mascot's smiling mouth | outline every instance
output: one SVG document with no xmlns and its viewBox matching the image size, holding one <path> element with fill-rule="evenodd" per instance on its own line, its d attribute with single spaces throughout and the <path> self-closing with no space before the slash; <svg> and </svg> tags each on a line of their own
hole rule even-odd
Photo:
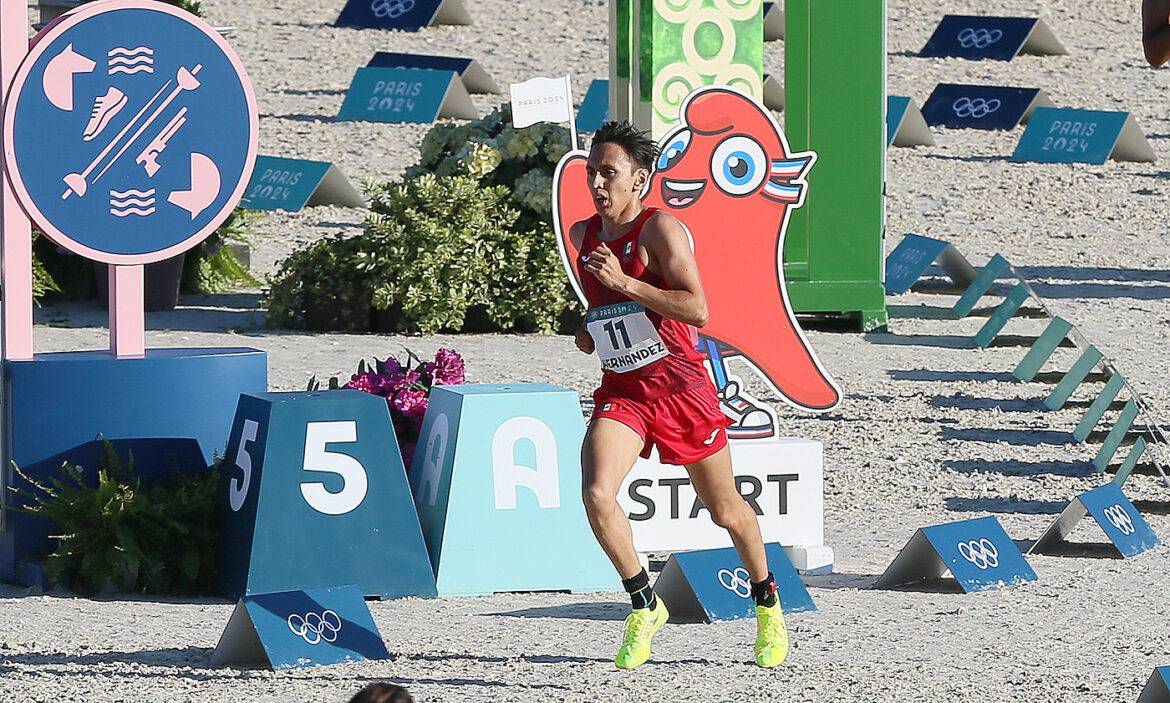
<svg viewBox="0 0 1170 703">
<path fill-rule="evenodd" d="M 707 180 L 698 180 L 686 181 L 663 179 L 662 184 L 662 200 L 674 208 L 685 208 L 695 203 L 706 189 Z"/>
</svg>

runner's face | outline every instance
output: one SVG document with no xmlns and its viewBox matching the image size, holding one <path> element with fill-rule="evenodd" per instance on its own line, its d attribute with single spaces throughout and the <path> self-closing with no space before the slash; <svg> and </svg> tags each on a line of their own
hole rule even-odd
<svg viewBox="0 0 1170 703">
<path fill-rule="evenodd" d="M 588 185 L 593 196 L 596 211 L 604 217 L 616 218 L 622 214 L 634 199 L 638 198 L 649 174 L 646 169 L 639 169 L 620 145 L 612 143 L 604 143 L 593 146 L 586 167 Z"/>
</svg>

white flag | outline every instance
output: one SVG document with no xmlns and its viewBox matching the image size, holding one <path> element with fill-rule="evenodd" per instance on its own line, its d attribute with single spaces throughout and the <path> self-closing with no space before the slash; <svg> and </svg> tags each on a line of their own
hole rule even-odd
<svg viewBox="0 0 1170 703">
<path fill-rule="evenodd" d="M 573 122 L 573 113 L 571 99 L 570 79 L 567 75 L 560 78 L 547 78 L 539 77 L 520 83 L 510 85 L 513 121 L 515 128 L 524 128 L 540 122 L 551 122 L 556 123 Z"/>
</svg>

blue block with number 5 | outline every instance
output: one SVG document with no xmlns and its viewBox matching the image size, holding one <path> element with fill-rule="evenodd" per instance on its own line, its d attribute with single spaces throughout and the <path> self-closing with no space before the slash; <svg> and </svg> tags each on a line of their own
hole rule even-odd
<svg viewBox="0 0 1170 703">
<path fill-rule="evenodd" d="M 219 496 L 220 534 L 219 591 L 231 599 L 254 593 L 312 589 L 354 583 L 367 595 L 387 598 L 436 595 L 435 584 L 388 409 L 384 399 L 357 390 L 241 395 L 222 468 Z"/>
<path fill-rule="evenodd" d="M 432 391 L 411 472 L 411 482 L 440 595 L 472 595 L 514 591 L 570 590 L 575 591 L 620 590 L 620 580 L 591 533 L 581 499 L 580 449 L 585 427 L 577 393 L 547 384 L 437 386 Z"/>
</svg>

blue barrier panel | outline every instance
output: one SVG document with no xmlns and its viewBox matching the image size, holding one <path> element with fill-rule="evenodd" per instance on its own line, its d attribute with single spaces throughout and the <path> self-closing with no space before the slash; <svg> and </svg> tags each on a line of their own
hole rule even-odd
<svg viewBox="0 0 1170 703">
<path fill-rule="evenodd" d="M 469 93 L 483 93 L 496 94 L 501 92 L 499 87 L 478 62 L 471 58 L 389 52 L 378 51 L 368 63 L 366 67 L 377 68 L 397 68 L 420 69 L 443 71 L 453 71 L 459 75 Z"/>
<path fill-rule="evenodd" d="M 1064 341 L 1072 328 L 1071 323 L 1060 317 L 1055 317 L 1033 344 L 1025 356 L 1013 371 L 1013 376 L 1018 380 L 1024 382 L 1031 382 L 1040 370 L 1056 350 Z"/>
<path fill-rule="evenodd" d="M 135 453 L 138 470 L 147 484 L 176 467 L 188 471 L 204 470 L 224 451 L 231 427 L 230 418 L 242 392 L 263 392 L 267 385 L 267 355 L 259 350 L 243 348 L 205 349 L 175 349 L 148 349 L 143 359 L 116 359 L 106 351 L 46 353 L 25 361 L 4 361 L 3 407 L 5 431 L 3 467 L 20 466 L 24 473 L 38 482 L 59 474 L 62 461 L 69 460 L 93 468 L 100 448 L 91 444 L 99 435 Z M 12 510 L 24 499 L 8 490 L 13 487 L 29 488 L 8 469 L 0 472 L 6 510 L 0 513 L 0 579 L 18 580 L 21 562 L 41 562 L 54 548 L 55 527 L 45 519 Z"/>
<path fill-rule="evenodd" d="M 1137 403 L 1134 399 L 1130 399 L 1123 408 L 1116 422 L 1104 440 L 1093 462 L 1095 469 L 1104 472 L 1111 462 L 1114 456 L 1138 415 L 1138 408 Z"/>
<path fill-rule="evenodd" d="M 381 398 L 358 391 L 335 391 L 241 395 L 221 476 L 219 511 L 222 538 L 219 557 L 219 592 L 230 598 L 256 593 L 320 588 L 342 583 L 357 583 L 365 594 L 384 597 L 435 596 L 434 581 L 386 402 Z"/>
<path fill-rule="evenodd" d="M 1011 130 L 1028 119 L 1035 107 L 1052 105 L 1046 95 L 1040 89 L 942 83 L 937 86 L 921 109 L 927 125 L 958 129 Z"/>
<path fill-rule="evenodd" d="M 569 590 L 584 591 L 619 589 L 619 579 L 591 533 L 581 499 L 580 449 L 585 429 L 577 394 L 549 384 L 438 386 L 433 389 L 411 471 L 411 482 L 440 595 L 469 595 L 511 591 Z"/>
<path fill-rule="evenodd" d="M 363 29 L 389 29 L 405 31 L 417 31 L 433 24 L 447 24 L 466 25 L 472 22 L 460 0 L 348 0 L 336 22 L 336 26 Z"/>
<path fill-rule="evenodd" d="M 339 170 L 330 163 L 259 155 L 251 178 L 240 206 L 255 210 L 281 210 L 295 212 L 307 206 L 322 205 L 337 205 L 347 207 L 363 207 L 365 203 L 362 197 Z"/>
<path fill-rule="evenodd" d="M 1029 289 L 1023 284 L 1019 284 L 1010 291 L 1008 295 L 995 310 L 974 337 L 978 346 L 987 349 L 1007 323 L 1029 298 Z"/>
<path fill-rule="evenodd" d="M 783 39 L 785 35 L 785 23 L 783 3 L 777 2 L 763 2 L 762 6 L 764 33 L 764 41 L 769 42 Z"/>
<path fill-rule="evenodd" d="M 1111 482 L 1082 494 L 1078 499 L 1083 505 L 1124 557 L 1129 558 L 1149 550 L 1159 545 L 1159 540 L 1141 514 L 1115 483 Z"/>
<path fill-rule="evenodd" d="M 373 68 L 412 68 L 442 71 L 453 71 L 462 77 L 465 72 L 474 62 L 471 58 L 412 54 L 396 52 L 386 52 L 378 51 L 368 63 L 367 66 Z"/>
<path fill-rule="evenodd" d="M 404 68 L 359 68 L 356 73 L 338 115 L 338 121 L 369 121 L 391 123 L 430 123 L 441 117 L 457 117 L 471 120 L 478 116 L 463 84 L 455 72 Z"/>
<path fill-rule="evenodd" d="M 1148 680 L 1136 703 L 1170 703 L 1170 666 L 1157 667 Z"/>
<path fill-rule="evenodd" d="M 1049 410 L 1058 410 L 1062 408 L 1071 396 L 1102 359 L 1104 355 L 1095 347 L 1091 346 L 1086 349 L 1045 400 L 1044 405 Z"/>
<path fill-rule="evenodd" d="M 991 516 L 920 528 L 874 585 L 879 588 L 885 588 L 939 578 L 949 571 L 962 589 L 967 593 L 1001 587 L 1007 587 L 1038 579 L 1034 571 L 995 518 Z"/>
<path fill-rule="evenodd" d="M 389 658 L 389 654 L 369 611 L 359 587 L 351 585 L 323 589 L 257 594 L 240 599 L 212 655 L 212 665 L 259 665 L 278 670 Z"/>
<path fill-rule="evenodd" d="M 1015 162 L 1066 163 L 1102 164 L 1111 158 L 1124 161 L 1156 161 L 1155 156 L 1144 136 L 1129 113 L 1044 107 L 1036 109 L 1011 158 Z"/>
<path fill-rule="evenodd" d="M 1046 26 L 1034 18 L 946 15 L 918 56 L 923 57 L 954 57 L 972 60 L 995 60 L 1010 61 L 1023 51 L 1032 50 L 1037 54 L 1065 53 Z M 1026 47 L 1039 27 L 1039 32 L 1032 47 Z"/>
<path fill-rule="evenodd" d="M 593 80 L 590 85 L 583 99 L 576 118 L 576 126 L 579 133 L 589 133 L 594 132 L 605 122 L 609 119 L 609 111 L 608 80 Z"/>
<path fill-rule="evenodd" d="M 1147 440 L 1143 437 L 1138 437 L 1132 446 L 1126 458 L 1118 469 L 1113 479 L 1114 483 L 1119 486 L 1123 486 L 1147 448 Z"/>
<path fill-rule="evenodd" d="M 952 316 L 956 318 L 965 317 L 971 313 L 978 302 L 991 288 L 998 279 L 1011 271 L 1009 261 L 997 253 L 980 271 L 975 279 L 962 294 L 951 312 Z"/>
<path fill-rule="evenodd" d="M 1108 380 L 1098 395 L 1090 405 L 1081 420 L 1073 431 L 1074 438 L 1080 442 L 1084 442 L 1098 423 L 1125 385 L 1123 377 L 1118 374 L 1114 374 Z"/>
<path fill-rule="evenodd" d="M 934 139 L 917 105 L 911 97 L 890 95 L 887 99 L 886 128 L 886 136 L 887 146 L 909 147 L 934 144 Z"/>
<path fill-rule="evenodd" d="M 755 616 L 755 605 L 750 592 L 750 578 L 735 549 L 727 548 L 687 552 L 676 552 L 671 556 L 655 584 L 655 589 L 671 609 L 671 616 L 683 621 L 699 619 L 709 622 L 747 618 Z M 786 553 L 779 544 L 766 544 L 765 549 L 769 567 L 777 583 L 780 602 L 785 613 L 816 611 L 815 604 Z"/>
<path fill-rule="evenodd" d="M 1028 551 L 1044 553 L 1065 542 L 1067 537 L 1086 514 L 1090 515 L 1123 557 L 1132 558 L 1157 546 L 1161 543 L 1140 513 L 1124 494 L 1117 483 L 1111 482 L 1077 496 L 1061 513 Z"/>
<path fill-rule="evenodd" d="M 887 146 L 891 146 L 903 119 L 903 117 L 909 105 L 910 98 L 906 96 L 900 96 L 890 95 L 887 99 L 886 128 L 886 136 Z"/>
<path fill-rule="evenodd" d="M 886 275 L 885 290 L 888 295 L 901 294 L 909 290 L 943 252 L 951 246 L 948 242 L 919 235 L 907 234 L 886 259 Z"/>
</svg>

